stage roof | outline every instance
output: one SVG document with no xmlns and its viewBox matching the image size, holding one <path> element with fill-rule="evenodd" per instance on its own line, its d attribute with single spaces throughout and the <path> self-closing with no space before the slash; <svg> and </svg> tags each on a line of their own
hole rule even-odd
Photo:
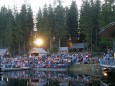
<svg viewBox="0 0 115 86">
<path fill-rule="evenodd" d="M 101 36 L 106 38 L 111 39 L 115 38 L 115 21 L 111 23 L 104 27 L 100 33 Z"/>
</svg>

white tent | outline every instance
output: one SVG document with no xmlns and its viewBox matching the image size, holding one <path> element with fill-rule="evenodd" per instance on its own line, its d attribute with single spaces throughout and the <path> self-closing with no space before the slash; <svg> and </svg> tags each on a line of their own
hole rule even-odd
<svg viewBox="0 0 115 86">
<path fill-rule="evenodd" d="M 36 56 L 48 55 L 47 54 L 47 52 L 42 48 L 33 48 L 33 49 L 29 51 L 29 57 Z"/>
<path fill-rule="evenodd" d="M 60 53 L 68 53 L 68 47 L 60 47 L 59 50 Z"/>
<path fill-rule="evenodd" d="M 10 57 L 10 54 L 8 49 L 0 49 L 0 56 L 3 57 Z"/>
</svg>

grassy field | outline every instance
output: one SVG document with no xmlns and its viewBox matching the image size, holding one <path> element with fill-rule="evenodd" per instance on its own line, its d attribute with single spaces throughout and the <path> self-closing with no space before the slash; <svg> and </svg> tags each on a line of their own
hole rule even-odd
<svg viewBox="0 0 115 86">
<path fill-rule="evenodd" d="M 80 74 L 84 74 L 96 76 L 101 76 L 101 74 L 100 69 L 98 64 L 74 64 L 73 67 L 72 65 L 70 69 L 69 67 L 69 71 L 75 73 Z"/>
</svg>

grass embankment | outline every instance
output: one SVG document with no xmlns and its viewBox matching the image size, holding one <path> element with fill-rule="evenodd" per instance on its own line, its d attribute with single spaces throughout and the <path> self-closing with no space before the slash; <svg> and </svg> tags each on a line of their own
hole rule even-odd
<svg viewBox="0 0 115 86">
<path fill-rule="evenodd" d="M 75 73 L 80 74 L 84 74 L 96 76 L 100 76 L 100 71 L 98 70 L 100 70 L 98 66 L 100 65 L 96 64 L 95 65 L 93 64 L 75 64 L 70 67 L 72 68 L 69 68 L 69 71 Z"/>
</svg>

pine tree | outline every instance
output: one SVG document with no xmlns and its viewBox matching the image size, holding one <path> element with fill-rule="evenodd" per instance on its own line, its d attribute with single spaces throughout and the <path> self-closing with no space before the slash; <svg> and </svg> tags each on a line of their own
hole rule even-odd
<svg viewBox="0 0 115 86">
<path fill-rule="evenodd" d="M 70 35 L 74 43 L 75 41 L 76 43 L 76 40 L 78 32 L 78 15 L 77 6 L 75 1 L 72 1 L 72 3 L 69 10 L 68 9 L 67 18 L 67 22 L 66 20 L 67 24 L 68 35 Z"/>
</svg>

